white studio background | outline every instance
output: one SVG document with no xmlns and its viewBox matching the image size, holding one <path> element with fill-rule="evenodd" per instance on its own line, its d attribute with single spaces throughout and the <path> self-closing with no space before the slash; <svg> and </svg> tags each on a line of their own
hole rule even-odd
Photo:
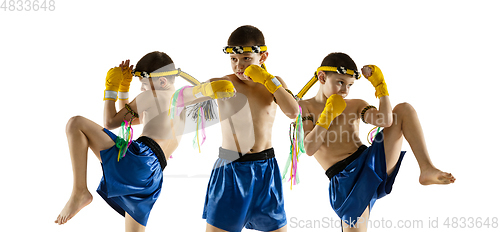
<svg viewBox="0 0 500 232">
<path fill-rule="evenodd" d="M 71 116 L 82 115 L 102 125 L 104 79 L 108 69 L 129 58 L 134 65 L 146 53 L 157 50 L 169 54 L 177 66 L 202 81 L 229 74 L 231 70 L 228 57 L 221 52 L 231 31 L 242 25 L 254 25 L 264 32 L 270 55 L 266 64 L 270 73 L 281 76 L 295 94 L 310 78 L 325 56 L 331 52 L 345 52 L 355 60 L 359 68 L 366 64 L 377 64 L 384 72 L 393 104 L 409 102 L 417 109 L 424 131 L 431 157 L 437 167 L 453 173 L 458 180 L 451 186 L 422 186 L 418 184 L 419 169 L 407 143 L 402 147 L 408 151 L 391 195 L 377 202 L 371 214 L 371 220 L 390 221 L 394 227 L 398 221 L 423 220 L 423 228 L 408 228 L 407 231 L 427 231 L 431 220 L 439 220 L 439 231 L 463 231 L 467 230 L 444 225 L 446 218 L 487 218 L 500 217 L 498 200 L 499 154 L 495 146 L 498 141 L 497 109 L 499 76 L 497 72 L 500 36 L 497 32 L 500 20 L 495 1 L 349 1 L 254 1 L 242 3 L 231 1 L 164 1 L 69 1 L 55 0 L 55 10 L 23 11 L 0 9 L 0 55 L 2 114 L 0 177 L 3 216 L 0 222 L 11 227 L 10 231 L 123 231 L 125 221 L 94 192 L 103 173 L 97 159 L 89 151 L 88 186 L 95 200 L 65 225 L 59 226 L 53 223 L 70 196 L 72 183 L 72 171 L 65 133 L 65 125 Z M 163 191 L 150 216 L 147 231 L 205 231 L 205 221 L 201 219 L 208 177 L 220 146 L 220 127 L 216 125 L 207 129 L 208 138 L 200 154 L 190 145 L 194 132 L 186 135 L 166 169 Z M 309 222 L 337 218 L 330 206 L 328 195 L 328 180 L 314 158 L 305 155 L 300 158 L 299 170 L 301 183 L 290 190 L 289 183 L 285 183 L 284 190 L 289 231 L 341 231 L 323 223 L 315 228 L 305 228 Z M 288 126 L 291 121 L 278 110 L 273 131 L 273 143 L 282 172 L 288 155 Z M 362 98 L 378 106 L 373 87 L 365 80 L 358 80 L 351 90 L 350 98 Z M 134 97 L 139 91 L 139 85 L 134 79 L 131 92 Z M 360 131 L 362 139 L 371 127 L 363 126 Z M 318 89 L 315 85 L 305 97 L 312 97 Z M 189 84 L 180 79 L 176 83 L 177 88 Z M 496 231 L 484 226 L 473 231 Z M 370 231 L 386 231 L 381 226 Z M 141 130 L 139 125 L 135 132 L 137 138 Z"/>
</svg>

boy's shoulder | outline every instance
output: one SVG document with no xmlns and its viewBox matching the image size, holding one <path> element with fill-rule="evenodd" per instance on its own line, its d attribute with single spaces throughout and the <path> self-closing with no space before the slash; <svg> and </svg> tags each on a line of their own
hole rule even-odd
<svg viewBox="0 0 500 232">
<path fill-rule="evenodd" d="M 300 107 L 303 114 L 306 113 L 313 111 L 320 110 L 322 110 L 324 107 L 324 105 L 322 109 L 321 106 L 313 99 L 315 98 L 310 98 L 312 99 L 299 100 L 298 103 L 299 107 Z"/>
<path fill-rule="evenodd" d="M 311 105 L 311 103 L 313 100 L 313 98 L 310 99 L 300 100 L 299 99 L 298 104 L 302 107 Z"/>
<path fill-rule="evenodd" d="M 354 110 L 354 111 L 361 112 L 363 108 L 364 108 L 369 105 L 365 100 L 361 99 L 345 99 L 346 103 L 346 108 L 350 108 Z"/>
</svg>

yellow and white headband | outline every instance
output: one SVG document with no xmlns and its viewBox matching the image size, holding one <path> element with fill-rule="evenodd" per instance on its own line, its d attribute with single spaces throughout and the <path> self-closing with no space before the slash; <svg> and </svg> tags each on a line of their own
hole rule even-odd
<svg viewBox="0 0 500 232">
<path fill-rule="evenodd" d="M 316 78 L 319 71 L 331 71 L 336 72 L 339 74 L 344 74 L 352 76 L 357 80 L 360 79 L 361 76 L 359 72 L 355 70 L 346 69 L 346 68 L 342 66 L 336 67 L 326 66 L 322 66 L 318 68 L 315 74 Z"/>
<path fill-rule="evenodd" d="M 314 75 L 309 81 L 301 90 L 297 95 L 296 95 L 298 99 L 302 99 L 303 97 L 307 92 L 318 80 L 318 72 L 323 71 L 330 71 L 335 72 L 339 74 L 343 74 L 353 76 L 356 80 L 360 79 L 361 76 L 359 72 L 355 70 L 346 69 L 346 68 L 341 66 L 337 67 L 327 66 L 320 66 L 316 71 Z"/>
<path fill-rule="evenodd" d="M 171 71 L 159 72 L 148 73 L 144 71 L 135 71 L 135 70 L 132 72 L 134 76 L 139 77 L 148 78 L 161 77 L 176 76 L 180 76 L 187 81 L 193 85 L 199 85 L 200 83 L 199 81 L 190 75 L 184 72 L 179 68 Z"/>
<path fill-rule="evenodd" d="M 265 45 L 259 45 L 257 46 L 227 46 L 223 48 L 223 52 L 226 54 L 233 54 L 252 53 L 258 53 L 267 51 L 267 46 Z"/>
</svg>

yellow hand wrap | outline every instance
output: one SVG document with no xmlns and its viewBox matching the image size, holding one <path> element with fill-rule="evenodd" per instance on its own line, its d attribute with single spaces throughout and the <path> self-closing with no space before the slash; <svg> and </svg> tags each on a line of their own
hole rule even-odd
<svg viewBox="0 0 500 232">
<path fill-rule="evenodd" d="M 251 65 L 245 69 L 244 75 L 245 75 L 249 77 L 255 82 L 263 84 L 268 90 L 270 92 L 273 94 L 276 92 L 279 87 L 282 87 L 282 85 L 277 78 L 267 72 L 267 71 L 260 67 L 256 65 Z"/>
<path fill-rule="evenodd" d="M 334 94 L 328 98 L 325 107 L 318 120 L 315 124 L 324 128 L 328 129 L 331 123 L 334 119 L 335 118 L 343 112 L 346 106 L 346 104 L 344 100 L 340 95 Z"/>
<path fill-rule="evenodd" d="M 376 90 L 375 97 L 379 98 L 383 96 L 389 96 L 386 83 L 383 75 L 381 71 L 377 66 L 373 65 L 368 65 L 372 70 L 371 76 L 369 77 L 364 76 L 370 81 L 375 88 Z"/>
<path fill-rule="evenodd" d="M 122 70 L 122 74 L 123 78 L 122 82 L 120 84 L 118 92 L 119 92 L 118 97 L 119 100 L 127 100 L 128 98 L 128 93 L 130 88 L 130 84 L 133 78 L 133 76 L 130 69 L 128 68 L 126 68 Z"/>
<path fill-rule="evenodd" d="M 111 100 L 116 101 L 117 96 L 117 92 L 123 79 L 123 75 L 120 67 L 114 67 L 116 68 L 111 68 L 108 72 L 106 77 L 105 88 L 104 99 L 102 100 Z"/>
<path fill-rule="evenodd" d="M 219 80 L 217 81 L 213 81 L 208 83 L 204 83 L 193 87 L 193 95 L 197 98 L 199 98 L 205 96 L 211 97 L 213 99 L 217 99 L 224 98 L 233 97 L 235 93 L 235 90 L 233 85 L 232 82 L 225 80 Z"/>
</svg>

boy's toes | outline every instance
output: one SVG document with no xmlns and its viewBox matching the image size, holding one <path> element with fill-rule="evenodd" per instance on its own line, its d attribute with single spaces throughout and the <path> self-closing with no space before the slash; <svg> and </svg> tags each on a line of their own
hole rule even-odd
<svg viewBox="0 0 500 232">
<path fill-rule="evenodd" d="M 60 226 L 61 224 L 61 222 L 62 218 L 59 214 L 57 218 L 55 221 L 55 223 L 59 224 Z"/>
<path fill-rule="evenodd" d="M 451 173 L 448 173 L 440 171 L 439 169 L 433 168 L 434 169 L 427 170 L 421 173 L 420 179 L 419 180 L 422 185 L 441 184 L 447 184 L 454 183 L 455 179 Z"/>
</svg>

